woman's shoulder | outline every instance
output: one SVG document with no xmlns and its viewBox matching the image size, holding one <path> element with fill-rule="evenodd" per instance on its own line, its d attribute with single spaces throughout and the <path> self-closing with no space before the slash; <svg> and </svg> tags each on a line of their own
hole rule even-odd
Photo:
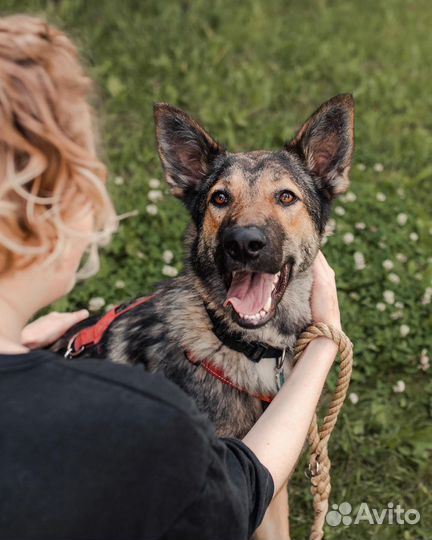
<svg viewBox="0 0 432 540">
<path fill-rule="evenodd" d="M 94 415 L 104 406 L 116 403 L 119 410 L 125 408 L 125 412 L 132 416 L 143 409 L 148 417 L 151 409 L 163 410 L 165 416 L 183 416 L 201 424 L 203 417 L 197 409 L 193 400 L 178 387 L 162 375 L 146 372 L 142 365 L 133 366 L 116 364 L 108 361 L 89 359 L 66 360 L 50 351 L 36 350 L 26 354 L 8 355 L 0 355 L 0 371 L 3 381 L 13 393 L 13 387 L 24 388 L 27 396 L 40 394 L 43 387 L 47 400 L 64 401 L 66 395 L 75 402 L 77 408 L 92 406 Z"/>
</svg>

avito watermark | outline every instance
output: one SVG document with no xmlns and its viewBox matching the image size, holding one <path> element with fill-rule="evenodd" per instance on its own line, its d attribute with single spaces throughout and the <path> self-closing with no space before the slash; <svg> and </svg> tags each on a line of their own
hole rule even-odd
<svg viewBox="0 0 432 540">
<path fill-rule="evenodd" d="M 366 502 L 362 502 L 354 514 L 351 504 L 347 502 L 343 502 L 340 504 L 333 504 L 331 509 L 326 516 L 326 521 L 329 526 L 335 527 L 342 524 L 346 526 L 356 525 L 362 523 L 368 523 L 371 525 L 380 525 L 384 524 L 393 525 L 402 525 L 406 524 L 411 525 L 417 524 L 421 520 L 420 512 L 415 509 L 404 509 L 400 504 L 396 504 L 389 502 L 386 506 L 379 509 L 370 507 Z"/>
</svg>

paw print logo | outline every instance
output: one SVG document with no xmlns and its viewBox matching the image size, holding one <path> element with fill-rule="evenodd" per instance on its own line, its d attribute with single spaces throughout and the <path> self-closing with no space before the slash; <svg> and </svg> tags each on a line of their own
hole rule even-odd
<svg viewBox="0 0 432 540">
<path fill-rule="evenodd" d="M 352 510 L 352 506 L 348 502 L 344 502 L 339 505 L 337 504 L 332 504 L 332 510 L 329 511 L 326 516 L 326 523 L 330 526 L 335 527 L 341 524 L 348 526 L 352 523 L 352 519 L 349 515 Z"/>
</svg>

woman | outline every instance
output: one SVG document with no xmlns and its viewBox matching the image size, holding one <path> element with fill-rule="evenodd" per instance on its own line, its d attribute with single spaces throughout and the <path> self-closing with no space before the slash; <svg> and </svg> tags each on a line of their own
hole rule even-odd
<svg viewBox="0 0 432 540">
<path fill-rule="evenodd" d="M 325 379 L 336 354 L 336 346 L 324 337 L 311 342 L 283 388 L 243 441 L 216 438 L 209 423 L 182 392 L 168 381 L 137 368 L 93 361 L 66 362 L 41 349 L 61 335 L 71 325 L 87 316 L 86 311 L 73 314 L 52 314 L 27 326 L 25 324 L 37 311 L 72 290 L 84 252 L 89 251 L 91 257 L 80 275 L 90 274 L 97 261 L 96 245 L 107 240 L 116 227 L 116 217 L 105 188 L 105 169 L 96 156 L 90 109 L 86 100 L 90 85 L 79 63 L 75 47 L 63 33 L 34 18 L 19 16 L 0 19 L 0 490 L 0 538 L 52 537 L 59 538 L 248 538 L 260 523 L 269 503 L 288 478 L 298 458 Z M 312 307 L 314 319 L 341 328 L 334 276 L 321 253 L 315 262 Z"/>
</svg>

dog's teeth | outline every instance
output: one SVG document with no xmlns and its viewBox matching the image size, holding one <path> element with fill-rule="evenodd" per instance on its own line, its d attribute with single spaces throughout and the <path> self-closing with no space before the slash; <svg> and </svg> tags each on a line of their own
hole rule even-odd
<svg viewBox="0 0 432 540">
<path fill-rule="evenodd" d="M 269 297 L 264 307 L 264 311 L 268 312 L 271 308 L 271 306 L 272 302 L 271 297 Z"/>
<path fill-rule="evenodd" d="M 266 316 L 267 314 L 267 313 L 263 308 L 259 313 L 260 318 L 262 318 Z"/>
</svg>

